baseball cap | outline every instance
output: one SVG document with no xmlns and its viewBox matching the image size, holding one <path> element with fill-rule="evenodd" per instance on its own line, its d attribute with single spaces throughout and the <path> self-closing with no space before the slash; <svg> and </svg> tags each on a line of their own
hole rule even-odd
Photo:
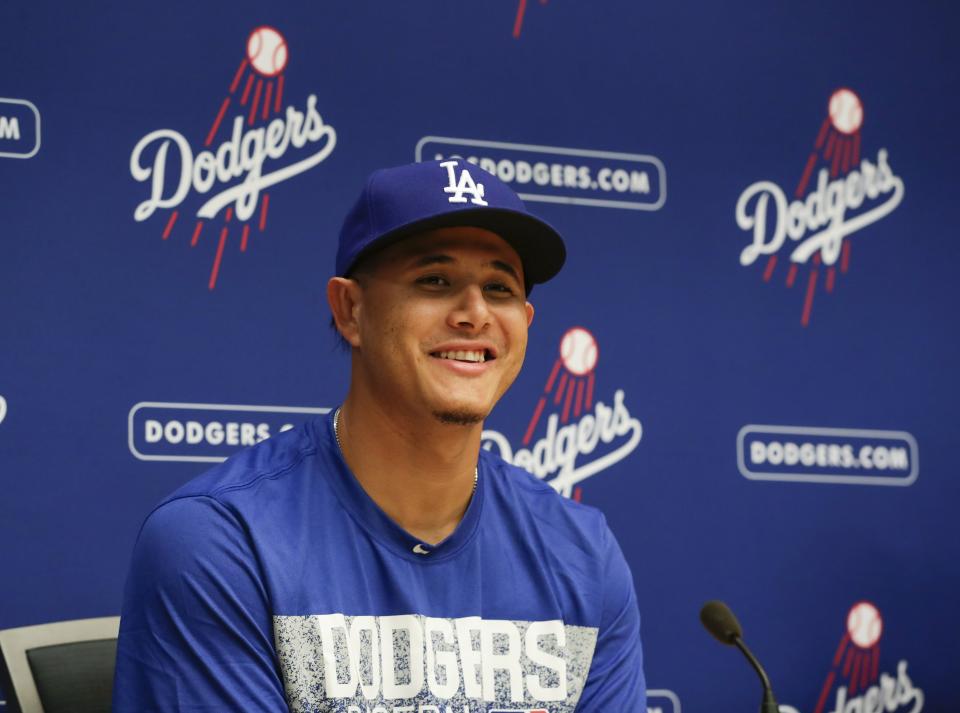
<svg viewBox="0 0 960 713">
<path fill-rule="evenodd" d="M 511 245 L 521 259 L 527 293 L 536 284 L 545 282 L 557 274 L 565 261 L 566 251 L 561 236 L 552 226 L 530 213 L 514 191 L 494 175 L 463 159 L 444 159 L 410 164 L 376 171 L 369 176 L 358 200 L 346 217 L 340 233 L 336 262 L 336 275 L 347 277 L 360 261 L 374 252 L 412 235 L 443 227 L 479 227 L 495 233 Z"/>
</svg>

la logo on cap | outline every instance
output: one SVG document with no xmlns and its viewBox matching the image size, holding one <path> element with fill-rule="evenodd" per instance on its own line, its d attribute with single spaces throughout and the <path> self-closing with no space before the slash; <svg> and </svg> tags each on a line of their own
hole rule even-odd
<svg viewBox="0 0 960 713">
<path fill-rule="evenodd" d="M 466 203 L 468 198 L 464 195 L 468 193 L 472 195 L 470 202 L 477 205 L 485 206 L 489 205 L 484 199 L 484 187 L 482 183 L 476 183 L 466 168 L 461 169 L 459 181 L 456 176 L 455 169 L 458 165 L 456 159 L 439 163 L 447 169 L 449 183 L 444 189 L 444 193 L 453 194 L 447 199 L 451 203 Z"/>
</svg>

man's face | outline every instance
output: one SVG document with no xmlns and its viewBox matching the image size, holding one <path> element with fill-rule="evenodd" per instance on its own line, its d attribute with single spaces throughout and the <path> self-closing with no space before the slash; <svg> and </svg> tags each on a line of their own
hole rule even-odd
<svg viewBox="0 0 960 713">
<path fill-rule="evenodd" d="M 444 422 L 464 425 L 483 421 L 516 377 L 523 362 L 533 307 L 526 300 L 521 261 L 514 249 L 494 233 L 480 228 L 457 227 L 434 230 L 404 240 L 371 257 L 355 275 L 361 288 L 358 307 L 354 378 L 363 378 L 375 396 L 411 416 L 430 415 Z"/>
</svg>

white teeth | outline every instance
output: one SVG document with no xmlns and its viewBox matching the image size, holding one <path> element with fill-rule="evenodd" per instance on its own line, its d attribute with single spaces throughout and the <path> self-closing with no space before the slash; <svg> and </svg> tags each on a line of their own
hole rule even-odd
<svg viewBox="0 0 960 713">
<path fill-rule="evenodd" d="M 485 361 L 485 351 L 470 351 L 458 350 L 456 351 L 443 351 L 439 353 L 439 357 L 443 359 L 448 359 L 481 363 Z"/>
</svg>

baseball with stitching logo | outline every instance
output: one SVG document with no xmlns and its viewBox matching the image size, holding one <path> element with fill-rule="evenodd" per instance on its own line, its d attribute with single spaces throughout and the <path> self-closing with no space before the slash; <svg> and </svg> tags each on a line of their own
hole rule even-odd
<svg viewBox="0 0 960 713">
<path fill-rule="evenodd" d="M 580 327 L 574 327 L 567 331 L 561 341 L 561 357 L 566 368 L 575 375 L 585 375 L 593 370 L 597 362 L 598 352 L 596 340 L 590 332 Z"/>
<path fill-rule="evenodd" d="M 835 91 L 829 100 L 828 111 L 833 126 L 840 132 L 846 134 L 852 134 L 859 130 L 863 121 L 863 108 L 861 100 L 851 89 L 842 88 Z"/>
<path fill-rule="evenodd" d="M 285 38 L 274 28 L 267 26 L 262 26 L 255 29 L 248 38 L 247 47 L 248 59 L 255 70 L 264 76 L 273 77 L 283 71 L 287 62 L 287 48 Z"/>
<path fill-rule="evenodd" d="M 874 645 L 879 639 L 882 632 L 882 620 L 876 607 L 868 602 L 859 602 L 852 607 L 847 618 L 847 627 L 851 640 L 858 646 L 862 648 L 868 648 Z"/>
</svg>

